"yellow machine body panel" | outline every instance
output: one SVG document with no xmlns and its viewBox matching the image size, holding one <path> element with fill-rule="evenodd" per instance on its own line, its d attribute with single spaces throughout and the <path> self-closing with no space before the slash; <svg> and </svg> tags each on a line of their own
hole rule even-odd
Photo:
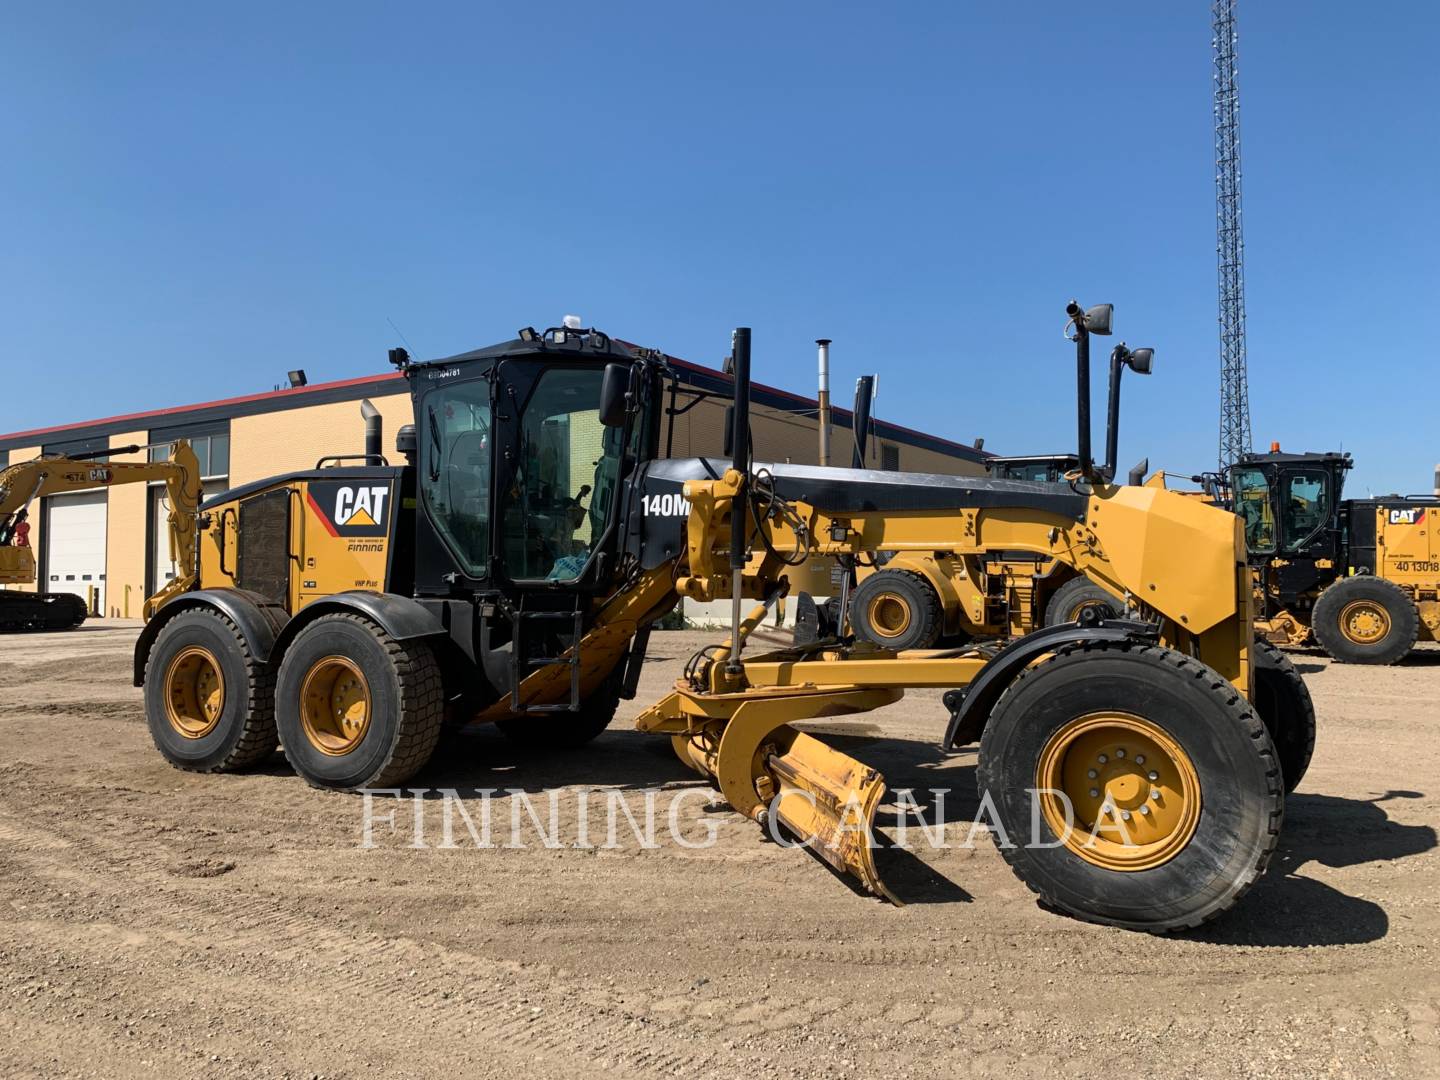
<svg viewBox="0 0 1440 1080">
<path fill-rule="evenodd" d="M 36 580 L 36 564 L 31 547 L 0 546 L 0 585 L 21 584 L 30 584 Z"/>
<path fill-rule="evenodd" d="M 247 588 L 281 601 L 292 614 L 327 596 L 353 590 L 384 591 L 392 542 L 390 526 L 399 483 L 391 477 L 339 477 L 278 479 L 274 485 L 223 502 L 206 504 L 210 525 L 201 546 L 201 587 Z"/>
<path fill-rule="evenodd" d="M 1436 536 L 1436 508 L 1423 506 L 1402 508 L 1382 506 L 1376 509 L 1375 527 L 1378 561 L 1377 574 L 1398 584 L 1420 590 L 1435 591 L 1440 583 L 1440 545 Z"/>
</svg>

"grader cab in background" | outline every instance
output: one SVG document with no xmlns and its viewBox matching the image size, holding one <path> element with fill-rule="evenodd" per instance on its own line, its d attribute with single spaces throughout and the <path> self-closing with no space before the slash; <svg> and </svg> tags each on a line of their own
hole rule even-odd
<svg viewBox="0 0 1440 1080">
<path fill-rule="evenodd" d="M 401 785 L 427 763 L 446 720 L 495 721 L 509 737 L 548 746 L 580 745 L 600 732 L 636 688 L 651 627 L 683 597 L 731 601 L 731 637 L 694 655 L 672 693 L 639 713 L 637 728 L 669 737 L 683 762 L 713 780 L 740 814 L 796 833 L 817 854 L 885 896 L 869 829 L 886 787 L 878 773 L 794 726 L 797 722 L 864 712 L 898 700 L 910 686 L 954 690 L 943 742 L 950 749 L 980 739 L 978 781 L 1009 835 L 1029 836 L 1034 809 L 1040 844 L 1001 849 L 1019 876 L 1051 904 L 1086 919 L 1154 931 L 1193 926 L 1229 908 L 1263 870 L 1279 836 L 1289 748 L 1313 739 L 1313 712 L 1299 678 L 1266 681 L 1254 650 L 1243 538 L 1234 516 L 1167 493 L 1115 486 L 1088 459 L 1088 410 L 1082 412 L 1081 477 L 1071 490 L 1049 484 L 756 463 L 749 454 L 750 331 L 735 331 L 732 459 L 665 459 L 661 428 L 674 417 L 674 375 L 663 355 L 620 345 L 598 331 L 561 327 L 427 364 L 393 352 L 411 387 L 415 422 L 397 440 L 407 463 L 317 468 L 231 490 L 205 504 L 197 586 L 160 606 L 136 643 L 135 673 L 156 747 L 180 768 L 221 772 L 260 762 L 280 744 L 296 771 L 315 786 L 344 789 Z M 877 552 L 924 553 L 974 546 L 1041 554 L 1135 598 L 1135 620 L 1086 619 L 1033 633 L 1003 647 L 883 650 L 838 628 L 776 651 L 746 655 L 746 639 L 786 589 L 786 570 L 818 556 L 863 563 Z M 1082 401 L 1088 402 L 1088 333 L 1108 312 L 1074 308 Z"/>
<path fill-rule="evenodd" d="M 135 462 L 109 462 L 109 456 L 135 453 L 148 448 L 135 445 L 113 448 L 89 454 L 47 455 L 9 466 L 0 472 L 0 585 L 35 584 L 37 571 L 34 553 L 27 543 L 17 543 L 24 535 L 21 528 L 37 498 L 129 483 L 164 482 L 169 506 L 168 527 L 171 558 L 181 573 L 146 604 L 146 616 L 176 593 L 183 592 L 193 584 L 197 533 L 196 518 L 201 490 L 199 462 L 186 439 L 167 444 L 166 460 Z M 71 629 L 84 623 L 90 610 L 84 598 L 69 592 L 25 592 L 8 589 L 0 590 L 0 632 Z"/>
<path fill-rule="evenodd" d="M 1440 542 L 1435 531 L 1440 499 L 1434 496 L 1385 496 L 1362 499 L 1341 499 L 1345 476 L 1353 463 L 1348 453 L 1281 453 L 1278 448 L 1270 453 L 1247 455 L 1230 470 L 1229 486 L 1234 509 L 1242 519 L 1262 610 L 1257 613 L 1260 630 L 1275 644 L 1302 645 L 1314 640 L 1333 658 L 1353 663 L 1392 664 L 1409 655 L 1418 640 L 1440 641 Z"/>
</svg>

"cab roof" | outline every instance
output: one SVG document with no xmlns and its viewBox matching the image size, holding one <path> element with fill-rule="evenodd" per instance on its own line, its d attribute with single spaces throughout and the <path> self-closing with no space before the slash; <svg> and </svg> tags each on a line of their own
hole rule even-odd
<svg viewBox="0 0 1440 1080">
<path fill-rule="evenodd" d="M 516 338 L 451 356 L 412 363 L 411 368 L 442 366 L 466 362 L 533 356 L 563 356 L 593 358 L 598 361 L 633 360 L 637 355 L 632 349 L 597 330 L 591 329 L 580 330 L 561 327 L 548 329 L 541 334 L 527 327 Z"/>
</svg>

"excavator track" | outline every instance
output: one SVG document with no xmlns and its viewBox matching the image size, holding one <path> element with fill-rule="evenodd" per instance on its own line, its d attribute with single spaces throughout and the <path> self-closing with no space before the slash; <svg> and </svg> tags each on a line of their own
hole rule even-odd
<svg viewBox="0 0 1440 1080">
<path fill-rule="evenodd" d="M 77 595 L 69 593 L 24 593 L 4 591 L 0 593 L 0 632 L 45 631 L 68 630 L 79 626 L 87 619 L 88 612 L 84 600 Z"/>
</svg>

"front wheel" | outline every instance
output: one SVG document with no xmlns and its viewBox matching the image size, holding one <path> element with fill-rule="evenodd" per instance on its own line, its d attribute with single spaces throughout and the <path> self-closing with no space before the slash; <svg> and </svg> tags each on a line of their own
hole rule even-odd
<svg viewBox="0 0 1440 1080">
<path fill-rule="evenodd" d="M 1287 794 L 1295 790 L 1308 769 L 1316 741 L 1316 715 L 1312 700 L 1301 675 L 1287 656 L 1274 645 L 1257 639 L 1252 646 L 1254 662 L 1254 706 L 1273 742 Z"/>
<path fill-rule="evenodd" d="M 1405 592 L 1388 580 L 1367 575 L 1360 575 L 1341 579 L 1325 589 L 1314 605 L 1312 627 L 1319 644 L 1334 659 L 1351 663 L 1385 665 L 1396 663 L 1410 653 L 1418 638 L 1419 618 L 1415 604 Z"/>
<path fill-rule="evenodd" d="M 1280 771 L 1265 725 L 1228 681 L 1198 661 L 1160 646 L 1094 643 L 1070 649 L 1023 672 L 999 701 L 982 736 L 977 774 L 981 800 L 994 806 L 1000 829 L 991 832 L 1014 872 L 1049 905 L 1089 921 L 1158 933 L 1194 927 L 1227 911 L 1262 873 L 1278 841 L 1284 798 Z"/>
</svg>

